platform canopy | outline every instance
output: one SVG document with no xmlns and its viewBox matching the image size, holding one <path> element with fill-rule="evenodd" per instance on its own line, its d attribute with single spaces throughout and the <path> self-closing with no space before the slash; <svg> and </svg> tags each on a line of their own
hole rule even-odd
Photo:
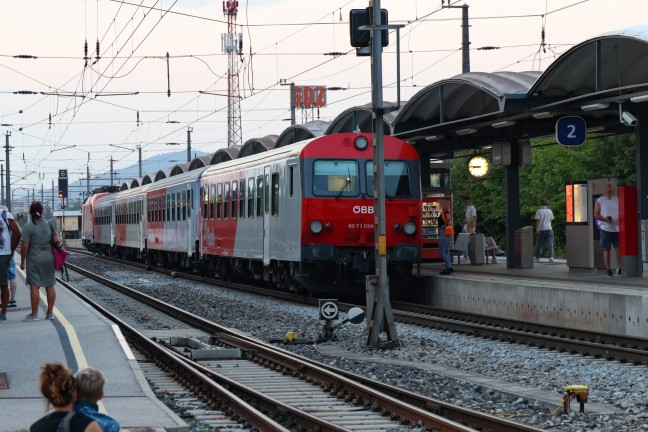
<svg viewBox="0 0 648 432">
<path fill-rule="evenodd" d="M 275 148 L 277 148 L 292 144 L 301 141 L 317 137 L 324 135 L 329 126 L 329 122 L 319 120 L 315 120 L 299 125 L 293 125 L 284 130 L 279 136 L 276 141 Z"/>
<path fill-rule="evenodd" d="M 185 173 L 185 172 L 189 171 L 190 162 L 188 162 L 181 164 L 177 164 L 172 167 L 170 171 L 169 176 L 170 177 Z"/>
<path fill-rule="evenodd" d="M 153 181 L 156 182 L 160 180 L 164 179 L 168 177 L 171 170 L 169 169 L 165 169 L 167 170 L 158 170 L 155 175 Z"/>
<path fill-rule="evenodd" d="M 135 188 L 140 186 L 140 180 L 138 179 L 134 179 L 132 180 L 131 181 L 130 188 Z"/>
<path fill-rule="evenodd" d="M 236 158 L 241 158 L 273 149 L 275 145 L 277 139 L 277 135 L 269 135 L 259 138 L 253 138 L 248 140 L 241 146 Z"/>
<path fill-rule="evenodd" d="M 237 158 L 243 146 L 234 146 L 232 147 L 223 148 L 218 150 L 213 154 L 209 160 L 208 165 L 214 165 L 219 163 L 228 161 Z"/>
<path fill-rule="evenodd" d="M 348 132 L 353 132 L 357 131 L 365 133 L 372 133 L 372 128 L 373 120 L 372 103 L 360 106 L 352 107 L 339 114 L 330 124 L 325 132 L 325 135 Z M 396 115 L 397 111 L 393 111 L 383 116 L 384 124 L 384 129 L 387 135 L 391 133 L 391 125 Z M 392 102 L 384 102 L 384 106 L 397 106 Z"/>
<path fill-rule="evenodd" d="M 120 191 L 124 191 L 129 189 L 129 185 L 128 182 L 123 182 L 121 186 L 120 187 Z"/>
<path fill-rule="evenodd" d="M 589 132 L 633 132 L 628 126 L 621 123 L 618 110 L 631 110 L 636 102 L 648 99 L 648 77 L 648 27 L 641 27 L 603 34 L 576 45 L 563 54 L 543 72 L 505 72 L 464 74 L 429 85 L 414 96 L 400 111 L 392 125 L 392 134 L 412 142 L 422 152 L 433 154 L 448 154 L 454 151 L 485 147 L 494 142 L 553 135 L 557 118 L 564 116 L 579 116 L 585 119 Z"/>
<path fill-rule="evenodd" d="M 196 157 L 190 162 L 188 169 L 188 171 L 190 171 L 204 167 L 208 165 L 210 161 L 214 154 L 210 154 L 208 155 Z"/>
</svg>

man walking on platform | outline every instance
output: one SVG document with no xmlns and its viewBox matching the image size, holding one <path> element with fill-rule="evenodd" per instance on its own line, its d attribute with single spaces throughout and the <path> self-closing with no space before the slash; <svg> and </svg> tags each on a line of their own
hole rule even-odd
<svg viewBox="0 0 648 432">
<path fill-rule="evenodd" d="M 614 246 L 617 264 L 616 274 L 621 277 L 621 257 L 619 249 L 619 224 L 618 199 L 615 195 L 615 191 L 612 184 L 608 182 L 604 195 L 597 200 L 594 211 L 594 217 L 598 222 L 600 233 L 600 243 L 603 250 L 603 256 L 608 278 L 614 276 L 610 261 L 610 249 Z"/>
<path fill-rule="evenodd" d="M 546 243 L 549 262 L 554 262 L 554 233 L 550 222 L 554 220 L 554 216 L 552 212 L 547 206 L 547 200 L 543 198 L 540 202 L 540 206 L 537 210 L 535 215 L 536 225 L 536 235 L 535 262 L 540 262 L 540 259 L 543 247 Z"/>
</svg>

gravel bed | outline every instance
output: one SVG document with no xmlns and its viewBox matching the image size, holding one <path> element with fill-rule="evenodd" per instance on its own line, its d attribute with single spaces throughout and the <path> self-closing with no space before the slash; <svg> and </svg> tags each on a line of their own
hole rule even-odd
<svg viewBox="0 0 648 432">
<path fill-rule="evenodd" d="M 524 346 L 484 340 L 467 336 L 406 325 L 396 324 L 401 347 L 388 350 L 373 350 L 366 347 L 367 333 L 365 324 L 355 326 L 348 324 L 336 330 L 338 338 L 336 345 L 349 352 L 370 356 L 435 364 L 561 395 L 565 385 L 580 384 L 590 385 L 589 402 L 618 408 L 623 414 L 597 415 L 579 412 L 577 401 L 572 402 L 572 412 L 566 415 L 561 412 L 551 417 L 544 415 L 549 411 L 532 400 L 507 395 L 472 384 L 416 368 L 366 361 L 353 360 L 322 355 L 315 345 L 293 345 L 286 348 L 301 355 L 393 385 L 448 402 L 491 414 L 528 414 L 510 419 L 544 429 L 559 431 L 633 431 L 648 430 L 648 377 L 645 366 L 634 366 L 553 352 Z M 171 277 L 81 255 L 73 254 L 69 262 L 83 267 L 228 327 L 236 328 L 262 340 L 280 339 L 289 331 L 295 331 L 303 338 L 316 339 L 322 328 L 317 309 Z"/>
</svg>

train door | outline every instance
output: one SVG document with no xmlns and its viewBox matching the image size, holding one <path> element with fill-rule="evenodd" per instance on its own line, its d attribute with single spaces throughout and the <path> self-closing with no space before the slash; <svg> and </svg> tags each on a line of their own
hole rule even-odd
<svg viewBox="0 0 648 432">
<path fill-rule="evenodd" d="M 187 252 L 188 256 L 193 256 L 194 232 L 194 219 L 191 214 L 192 210 L 191 195 L 191 184 L 188 184 L 185 188 L 182 193 L 182 217 L 186 219 L 185 223 L 186 223 L 187 234 L 186 239 Z"/>
<path fill-rule="evenodd" d="M 269 188 L 270 166 L 264 167 L 263 186 L 263 209 L 262 213 L 263 219 L 263 261 L 264 265 L 270 265 L 270 214 L 269 210 L 270 204 Z"/>
</svg>

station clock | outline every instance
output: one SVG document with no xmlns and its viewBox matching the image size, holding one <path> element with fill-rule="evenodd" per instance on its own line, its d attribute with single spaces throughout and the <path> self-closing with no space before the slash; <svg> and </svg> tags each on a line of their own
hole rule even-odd
<svg viewBox="0 0 648 432">
<path fill-rule="evenodd" d="M 481 156 L 474 156 L 468 160 L 468 168 L 469 172 L 473 177 L 477 178 L 481 178 L 485 177 L 488 173 L 490 168 L 490 163 L 485 157 Z"/>
</svg>

